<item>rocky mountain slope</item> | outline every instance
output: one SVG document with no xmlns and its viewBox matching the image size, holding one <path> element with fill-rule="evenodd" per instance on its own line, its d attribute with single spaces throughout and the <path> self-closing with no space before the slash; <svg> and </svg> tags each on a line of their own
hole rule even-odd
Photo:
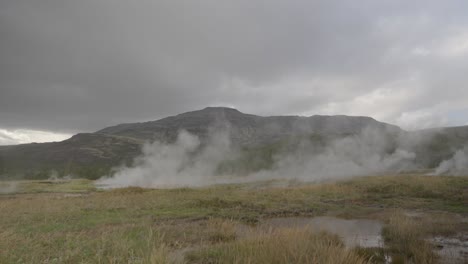
<svg viewBox="0 0 468 264">
<path fill-rule="evenodd" d="M 218 131 L 229 131 L 231 140 L 234 144 L 252 144 L 256 145 L 274 142 L 285 137 L 314 134 L 350 134 L 359 133 L 365 128 L 369 128 L 396 133 L 401 131 L 398 127 L 391 125 L 379 122 L 369 117 L 335 116 L 321 116 L 317 115 L 309 117 L 293 116 L 275 116 L 265 117 L 247 114 L 242 113 L 236 109 L 220 107 L 209 107 L 202 110 L 189 112 L 155 121 L 140 123 L 123 124 L 103 129 L 95 133 L 101 134 L 125 136 L 145 140 L 173 141 L 177 135 L 177 132 L 183 129 L 204 139 L 208 137 L 211 132 Z"/>
<path fill-rule="evenodd" d="M 233 145 L 243 150 L 246 155 L 245 161 L 260 160 L 261 166 L 252 169 L 261 169 L 277 151 L 294 148 L 303 137 L 322 146 L 331 139 L 360 134 L 366 129 L 382 135 L 391 150 L 393 140 L 407 140 L 415 152 L 421 153 L 420 162 L 426 166 L 434 166 L 443 159 L 449 157 L 457 147 L 468 142 L 468 127 L 451 128 L 429 131 L 407 132 L 396 126 L 376 121 L 370 117 L 334 116 L 313 116 L 309 117 L 293 116 L 277 116 L 265 117 L 241 113 L 236 109 L 220 107 L 209 107 L 204 109 L 148 122 L 123 124 L 105 128 L 94 133 L 81 133 L 61 142 L 26 144 L 0 147 L 0 178 L 48 178 L 52 170 L 62 175 L 70 174 L 79 177 L 96 178 L 108 173 L 112 167 L 129 162 L 140 153 L 143 143 L 156 140 L 169 143 L 175 141 L 179 132 L 185 130 L 199 137 L 205 143 L 211 134 L 219 132 L 227 133 Z M 432 134 L 424 140 L 412 140 L 427 134 Z"/>
<path fill-rule="evenodd" d="M 137 139 L 109 135 L 89 133 L 82 133 L 61 142 L 39 143 L 25 144 L 10 146 L 4 146 L 0 148 L 0 178 L 49 178 L 51 174 L 56 172 L 60 175 L 64 175 L 73 174 L 81 177 L 94 178 L 99 177 L 108 172 L 111 167 L 123 162 L 129 162 L 141 152 L 141 147 L 142 141 Z"/>
</svg>

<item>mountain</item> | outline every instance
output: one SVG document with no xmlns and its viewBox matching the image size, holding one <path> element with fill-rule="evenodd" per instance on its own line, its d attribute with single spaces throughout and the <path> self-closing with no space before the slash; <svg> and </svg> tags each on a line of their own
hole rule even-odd
<svg viewBox="0 0 468 264">
<path fill-rule="evenodd" d="M 323 116 L 317 115 L 309 117 L 293 116 L 275 116 L 265 117 L 242 113 L 236 109 L 221 107 L 208 107 L 202 110 L 189 112 L 165 118 L 155 121 L 140 123 L 121 124 L 116 126 L 105 128 L 95 133 L 102 134 L 124 136 L 145 140 L 174 141 L 178 131 L 185 130 L 200 137 L 202 140 L 207 138 L 211 132 L 218 130 L 230 131 L 231 141 L 236 144 L 246 145 L 271 143 L 286 137 L 313 134 L 352 134 L 359 133 L 365 128 L 374 128 L 374 129 L 391 131 L 396 133 L 402 130 L 396 126 L 379 122 L 369 117 L 333 116 Z"/>
<path fill-rule="evenodd" d="M 10 146 L 4 146 L 0 147 L 0 178 L 31 178 L 36 179 L 48 178 L 53 170 L 61 175 L 74 174 L 81 177 L 92 178 L 97 178 L 108 172 L 110 168 L 123 162 L 129 162 L 141 152 L 142 141 L 137 139 L 132 138 L 92 133 L 84 133 L 75 135 L 71 138 L 61 142 L 39 143 L 25 144 Z"/>
<path fill-rule="evenodd" d="M 393 142 L 398 138 L 406 138 L 409 142 L 423 134 L 433 134 L 438 135 L 414 146 L 415 151 L 421 154 L 421 162 L 430 167 L 451 154 L 453 148 L 468 141 L 467 127 L 441 129 L 434 131 L 407 132 L 396 126 L 377 121 L 369 117 L 339 116 L 325 116 L 317 115 L 308 117 L 296 116 L 275 116 L 265 117 L 242 113 L 236 109 L 221 107 L 208 107 L 201 110 L 184 113 L 150 122 L 122 124 L 105 128 L 94 133 L 81 133 L 61 142 L 37 143 L 0 147 L 0 178 L 48 178 L 52 170 L 61 175 L 73 175 L 78 177 L 97 178 L 108 173 L 112 167 L 129 163 L 141 153 L 141 148 L 144 143 L 156 140 L 169 143 L 175 141 L 179 132 L 185 130 L 199 137 L 202 143 L 207 141 L 210 135 L 217 132 L 227 132 L 233 145 L 239 148 L 245 154 L 243 167 L 245 171 L 269 167 L 276 152 L 297 147 L 302 138 L 314 142 L 316 149 L 333 139 L 359 134 L 367 129 L 384 136 L 384 141 Z M 389 152 L 394 146 L 389 144 Z M 431 151 L 437 153 L 428 155 Z"/>
<path fill-rule="evenodd" d="M 468 146 L 468 126 L 455 127 L 437 128 L 415 131 L 410 132 L 405 134 L 404 140 L 411 146 L 411 150 L 417 154 L 419 163 L 424 167 L 432 168 L 437 166 L 442 161 L 452 158 L 455 152 L 462 149 L 466 146 Z"/>
</svg>

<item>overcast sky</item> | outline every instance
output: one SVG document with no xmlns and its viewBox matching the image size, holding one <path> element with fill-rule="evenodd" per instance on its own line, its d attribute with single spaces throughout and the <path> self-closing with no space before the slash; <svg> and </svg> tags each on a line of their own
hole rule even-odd
<svg viewBox="0 0 468 264">
<path fill-rule="evenodd" d="M 117 123 L 150 120 L 210 106 L 231 106 L 243 112 L 261 115 L 297 114 L 302 115 L 329 114 L 365 115 L 409 129 L 468 124 L 468 1 L 413 0 L 317 0 L 298 1 L 250 0 L 166 0 L 1 0 L 0 5 L 0 144 L 7 144 L 59 140 L 78 132 L 91 132 Z"/>
</svg>

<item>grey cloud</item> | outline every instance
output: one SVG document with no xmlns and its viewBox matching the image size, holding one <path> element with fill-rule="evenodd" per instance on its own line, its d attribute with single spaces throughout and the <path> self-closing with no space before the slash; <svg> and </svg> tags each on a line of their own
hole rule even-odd
<svg viewBox="0 0 468 264">
<path fill-rule="evenodd" d="M 237 107 L 246 112 L 261 114 L 311 114 L 326 111 L 332 105 L 343 114 L 353 113 L 378 117 L 388 122 L 398 122 L 404 114 L 424 111 L 440 115 L 458 110 L 447 106 L 451 102 L 458 106 L 468 102 L 467 78 L 464 69 L 468 68 L 467 51 L 451 57 L 441 51 L 450 39 L 468 31 L 468 19 L 463 11 L 468 7 L 464 1 L 337 1 L 200 1 L 48 0 L 8 0 L 0 2 L 0 128 L 24 128 L 72 132 L 96 130 L 111 124 L 153 119 L 215 104 L 224 104 Z M 357 113 L 355 99 L 366 96 L 396 81 L 407 79 L 417 75 L 418 90 L 413 87 L 391 88 L 415 90 L 405 98 L 382 104 L 380 108 L 362 107 Z"/>
</svg>

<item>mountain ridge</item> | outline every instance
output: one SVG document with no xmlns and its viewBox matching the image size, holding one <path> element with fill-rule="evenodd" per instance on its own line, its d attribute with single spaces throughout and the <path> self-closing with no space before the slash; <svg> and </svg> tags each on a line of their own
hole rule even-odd
<svg viewBox="0 0 468 264">
<path fill-rule="evenodd" d="M 4 146 L 0 146 L 0 178 L 46 178 L 50 171 L 56 171 L 63 175 L 71 174 L 78 177 L 97 178 L 110 172 L 113 167 L 129 163 L 141 153 L 141 148 L 145 142 L 159 141 L 169 143 L 174 142 L 181 131 L 186 131 L 200 138 L 202 143 L 207 141 L 214 132 L 227 132 L 232 145 L 242 149 L 249 149 L 261 156 L 268 152 L 267 160 L 272 158 L 279 145 L 289 145 L 289 149 L 296 147 L 301 139 L 314 140 L 320 145 L 332 139 L 361 134 L 364 130 L 369 129 L 377 133 L 390 142 L 402 137 L 409 138 L 432 132 L 428 131 L 411 132 L 403 130 L 397 126 L 378 121 L 370 117 L 338 115 L 332 116 L 320 115 L 306 116 L 261 116 L 242 113 L 236 109 L 223 107 L 208 107 L 203 109 L 183 113 L 152 121 L 120 124 L 104 128 L 93 133 L 79 133 L 66 140 L 58 142 L 38 143 Z M 422 161 L 426 166 L 432 166 L 443 159 L 448 157 L 457 146 L 468 142 L 468 127 L 440 128 L 435 133 L 434 140 L 427 140 L 414 148 L 421 153 L 437 150 Z"/>
<path fill-rule="evenodd" d="M 236 109 L 224 107 L 208 107 L 203 109 L 194 111 L 187 112 L 153 121 L 134 123 L 119 124 L 115 126 L 111 126 L 100 130 L 94 133 L 128 136 L 146 140 L 151 140 L 170 141 L 175 139 L 167 135 L 167 130 L 172 135 L 176 132 L 182 130 L 186 130 L 203 138 L 207 137 L 210 129 L 216 128 L 221 129 L 227 125 L 229 125 L 234 134 L 241 136 L 232 138 L 236 143 L 247 144 L 251 144 L 255 142 L 274 140 L 273 134 L 286 134 L 295 135 L 303 133 L 358 133 L 365 127 L 373 126 L 382 129 L 392 130 L 396 132 L 401 130 L 399 127 L 378 121 L 370 117 L 337 115 L 333 116 L 317 115 L 307 117 L 303 116 L 261 116 L 242 113 Z M 262 138 L 266 136 L 270 138 Z"/>
</svg>

